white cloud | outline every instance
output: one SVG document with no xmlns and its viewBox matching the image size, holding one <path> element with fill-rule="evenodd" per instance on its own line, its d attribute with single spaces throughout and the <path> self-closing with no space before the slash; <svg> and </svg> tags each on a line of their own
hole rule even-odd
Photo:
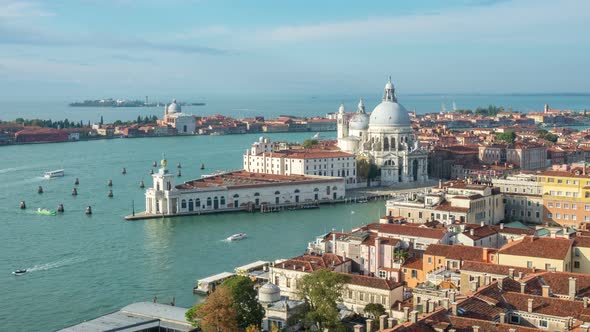
<svg viewBox="0 0 590 332">
<path fill-rule="evenodd" d="M 501 2 L 487 6 L 472 6 L 431 14 L 421 14 L 406 16 L 375 17 L 363 19 L 294 26 L 283 26 L 268 30 L 260 31 L 254 35 L 254 39 L 261 41 L 287 42 L 344 41 L 359 38 L 364 40 L 381 41 L 388 43 L 403 42 L 425 42 L 521 40 L 531 42 L 542 41 L 549 37 L 558 38 L 571 36 L 571 40 L 579 39 L 580 33 L 569 34 L 571 26 L 577 24 L 583 27 L 584 21 L 590 20 L 590 0 L 567 0 L 561 1 L 539 0 L 521 0 L 523 1 Z"/>
<path fill-rule="evenodd" d="M 37 17 L 41 17 L 54 16 L 55 14 L 42 8 L 39 3 L 30 1 L 1 0 L 0 1 L 0 18 L 18 18 Z"/>
</svg>

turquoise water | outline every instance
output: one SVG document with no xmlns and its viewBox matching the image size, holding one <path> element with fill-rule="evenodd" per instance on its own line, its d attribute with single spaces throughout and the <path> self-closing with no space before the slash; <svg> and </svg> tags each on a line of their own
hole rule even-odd
<svg viewBox="0 0 590 332">
<path fill-rule="evenodd" d="M 359 96 L 364 98 L 367 111 L 371 111 L 382 99 L 381 89 L 370 93 L 355 95 L 297 96 L 288 95 L 274 96 L 240 96 L 231 98 L 216 96 L 205 98 L 206 106 L 184 106 L 183 111 L 196 115 L 222 114 L 240 118 L 261 115 L 267 117 L 275 117 L 282 114 L 302 116 L 316 116 L 337 111 L 340 103 L 344 103 L 348 111 L 355 111 Z M 467 108 L 471 109 L 492 104 L 523 112 L 540 111 L 547 102 L 552 108 L 579 110 L 590 109 L 590 94 L 580 95 L 549 94 L 545 95 L 512 95 L 508 94 L 482 95 L 456 94 L 406 95 L 399 93 L 398 100 L 409 110 L 415 110 L 420 114 L 440 111 L 442 102 L 446 105 L 447 110 L 451 110 L 453 100 L 458 108 Z M 69 99 L 47 101 L 23 100 L 4 100 L 0 120 L 12 120 L 19 117 L 61 120 L 67 117 L 69 120 L 98 122 L 102 114 L 105 121 L 110 122 L 117 120 L 135 120 L 138 115 L 163 115 L 163 107 L 155 108 L 79 108 L 67 107 Z M 167 102 L 175 96 L 158 99 Z M 185 98 L 189 101 L 194 99 Z"/>
<path fill-rule="evenodd" d="M 332 228 L 345 229 L 375 220 L 383 209 L 383 202 L 353 205 L 324 206 L 316 210 L 289 211 L 265 215 L 239 213 L 127 222 L 122 218 L 130 213 L 133 199 L 138 211 L 144 208 L 144 194 L 137 184 L 142 179 L 149 185 L 149 170 L 153 161 L 159 160 L 163 151 L 172 166 L 181 161 L 184 180 L 201 176 L 200 163 L 206 163 L 204 172 L 241 167 L 241 154 L 258 136 L 252 135 L 215 137 L 201 136 L 105 140 L 85 142 L 13 146 L 0 148 L 0 290 L 0 325 L 5 330 L 44 331 L 57 329 L 116 310 L 130 302 L 150 300 L 157 295 L 161 301 L 169 301 L 174 296 L 178 305 L 189 306 L 198 300 L 191 292 L 197 279 L 257 260 L 290 257 L 304 252 L 308 241 Z M 53 217 L 36 215 L 32 211 L 38 207 L 55 209 L 59 203 L 64 203 L 65 214 Z M 65 168 L 66 177 L 50 180 L 41 179 L 43 171 Z M 286 139 L 299 142 L 311 134 L 274 134 L 273 140 Z M 245 232 L 250 236 L 243 241 L 228 243 L 221 240 L 236 232 Z M 28 268 L 33 271 L 22 276 L 13 276 L 11 272 L 19 268 Z M 72 198 L 71 193 L 76 176 L 80 181 L 78 196 Z M 114 199 L 107 198 L 109 178 L 113 180 Z M 23 211 L 18 208 L 19 200 L 26 200 L 28 209 Z M 83 213 L 87 205 L 92 205 L 93 215 L 89 217 Z M 45 191 L 42 195 L 36 192 L 40 184 Z M 127 168 L 127 175 L 121 175 L 122 166 Z"/>
</svg>

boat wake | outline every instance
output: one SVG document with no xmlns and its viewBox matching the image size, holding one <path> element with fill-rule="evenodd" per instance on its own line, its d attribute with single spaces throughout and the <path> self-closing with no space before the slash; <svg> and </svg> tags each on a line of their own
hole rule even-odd
<svg viewBox="0 0 590 332">
<path fill-rule="evenodd" d="M 71 265 L 82 263 L 86 261 L 87 261 L 87 259 L 83 257 L 71 257 L 73 258 L 68 258 L 49 263 L 39 264 L 29 268 L 26 268 L 27 273 L 29 272 L 44 271 L 58 268 Z"/>
</svg>

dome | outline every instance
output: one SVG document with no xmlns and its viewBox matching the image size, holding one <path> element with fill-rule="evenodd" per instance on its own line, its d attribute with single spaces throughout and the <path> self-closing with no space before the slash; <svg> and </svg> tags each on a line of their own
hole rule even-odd
<svg viewBox="0 0 590 332">
<path fill-rule="evenodd" d="M 176 99 L 174 99 L 171 104 L 168 105 L 167 111 L 169 114 L 181 112 L 181 107 L 180 105 L 176 103 Z"/>
<path fill-rule="evenodd" d="M 364 130 L 368 129 L 369 123 L 369 115 L 365 113 L 356 113 L 351 119 L 349 122 L 349 128 L 355 130 Z"/>
<path fill-rule="evenodd" d="M 370 126 L 395 127 L 407 127 L 411 126 L 411 121 L 407 110 L 400 104 L 396 102 L 386 100 L 377 105 L 371 114 L 369 124 Z"/>
<path fill-rule="evenodd" d="M 265 284 L 259 288 L 259 293 L 258 297 L 260 302 L 267 303 L 275 302 L 280 300 L 280 288 L 277 286 L 271 283 L 266 283 L 268 284 Z"/>
</svg>

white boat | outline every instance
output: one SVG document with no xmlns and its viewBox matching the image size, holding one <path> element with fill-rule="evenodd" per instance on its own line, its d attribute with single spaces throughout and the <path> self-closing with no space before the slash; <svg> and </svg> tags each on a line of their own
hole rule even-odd
<svg viewBox="0 0 590 332">
<path fill-rule="evenodd" d="M 247 237 L 248 236 L 244 233 L 238 233 L 233 235 L 232 235 L 225 240 L 230 241 L 235 241 L 243 239 Z"/>
<path fill-rule="evenodd" d="M 321 136 L 319 132 L 317 133 L 311 138 L 315 139 L 319 139 Z"/>
<path fill-rule="evenodd" d="M 20 269 L 18 270 L 17 270 L 13 272 L 12 273 L 12 274 L 17 276 L 25 274 L 28 271 L 25 269 Z"/>
<path fill-rule="evenodd" d="M 63 177 L 64 175 L 64 170 L 62 169 L 58 170 L 57 170 L 45 172 L 44 177 L 44 178 L 48 179 L 56 177 Z"/>
</svg>

